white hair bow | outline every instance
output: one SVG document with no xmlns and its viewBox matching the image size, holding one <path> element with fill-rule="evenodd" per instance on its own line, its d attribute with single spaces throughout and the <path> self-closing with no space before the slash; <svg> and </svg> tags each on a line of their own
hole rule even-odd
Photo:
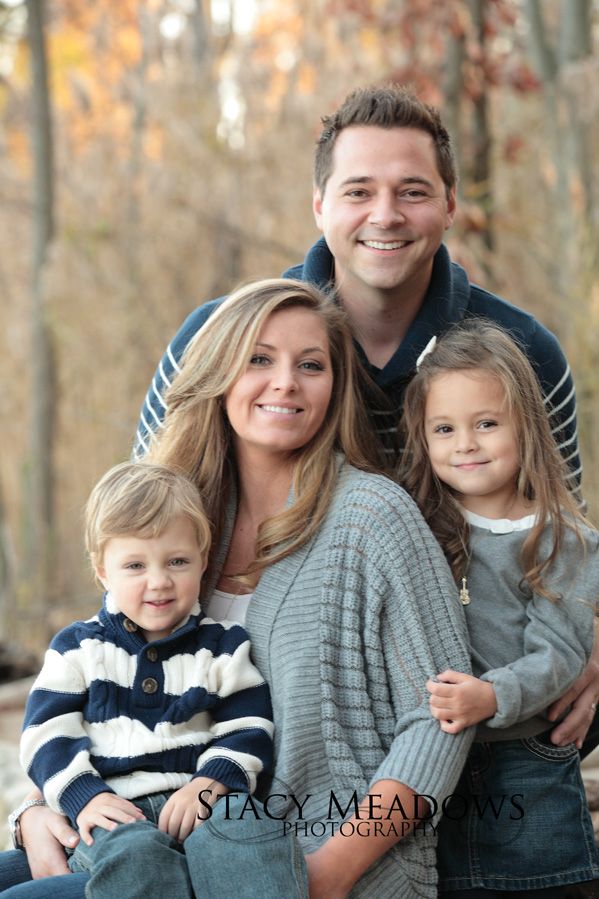
<svg viewBox="0 0 599 899">
<path fill-rule="evenodd" d="M 437 337 L 433 336 L 429 341 L 424 349 L 418 357 L 416 363 L 416 369 L 418 372 L 424 359 L 424 358 L 432 352 L 436 346 L 437 341 Z"/>
</svg>

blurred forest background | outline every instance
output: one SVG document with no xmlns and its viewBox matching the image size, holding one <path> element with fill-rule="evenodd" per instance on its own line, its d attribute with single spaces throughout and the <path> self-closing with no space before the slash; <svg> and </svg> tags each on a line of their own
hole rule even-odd
<svg viewBox="0 0 599 899">
<path fill-rule="evenodd" d="M 98 596 L 83 556 L 80 512 L 92 484 L 108 466 L 128 456 L 144 391 L 167 342 L 189 310 L 247 278 L 276 275 L 301 258 L 317 234 L 311 214 L 311 159 L 320 120 L 356 85 L 392 79 L 412 84 L 423 98 L 440 106 L 456 141 L 461 172 L 459 217 L 448 239 L 450 250 L 475 280 L 534 313 L 559 336 L 572 364 L 578 391 L 585 494 L 596 521 L 599 516 L 599 287 L 597 283 L 598 190 L 592 155 L 599 120 L 597 35 L 598 3 L 590 0 L 184 0 L 0 0 L 0 355 L 2 442 L 0 461 L 0 639 L 38 650 L 58 627 L 97 608 Z"/>
</svg>

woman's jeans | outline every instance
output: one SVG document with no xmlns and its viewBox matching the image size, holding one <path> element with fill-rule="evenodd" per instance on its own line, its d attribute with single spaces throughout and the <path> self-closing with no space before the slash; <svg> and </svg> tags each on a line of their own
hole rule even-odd
<svg viewBox="0 0 599 899">
<path fill-rule="evenodd" d="M 240 795 L 240 799 L 217 803 L 211 818 L 199 826 L 182 845 L 160 831 L 149 821 L 120 825 L 111 832 L 95 828 L 92 848 L 79 843 L 70 863 L 79 870 L 94 871 L 88 881 L 88 874 L 80 873 L 33 881 L 14 887 L 5 894 L 8 899 L 97 899 L 143 899 L 163 895 L 186 899 L 196 896 L 200 899 L 275 899 L 308 899 L 307 871 L 300 845 L 294 837 L 282 836 L 281 821 L 270 821 L 263 812 L 259 821 L 251 814 L 239 818 L 239 809 L 243 808 L 245 797 Z M 0 888 L 30 877 L 25 853 L 17 851 L 0 854 Z M 146 815 L 156 819 L 169 793 L 134 800 Z M 254 806 L 262 812 L 261 804 L 255 799 Z"/>
<path fill-rule="evenodd" d="M 25 852 L 20 850 L 13 850 L 0 853 L 0 891 L 3 899 L 50 899 L 54 897 L 61 899 L 84 899 L 85 895 L 84 890 L 88 877 L 83 874 L 76 874 L 32 880 L 30 871 Z"/>
</svg>

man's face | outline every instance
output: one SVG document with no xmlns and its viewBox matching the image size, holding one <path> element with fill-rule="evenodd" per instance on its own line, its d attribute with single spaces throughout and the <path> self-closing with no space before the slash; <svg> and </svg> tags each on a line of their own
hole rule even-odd
<svg viewBox="0 0 599 899">
<path fill-rule="evenodd" d="M 455 214 L 455 189 L 448 194 L 437 166 L 432 137 L 422 130 L 398 127 L 387 129 L 375 126 L 351 126 L 341 132 L 334 148 L 332 172 L 323 195 L 315 188 L 313 206 L 316 220 L 335 259 L 335 279 L 342 298 L 356 300 L 372 298 L 385 303 L 408 300 L 424 295 L 430 279 L 433 258 Z"/>
</svg>

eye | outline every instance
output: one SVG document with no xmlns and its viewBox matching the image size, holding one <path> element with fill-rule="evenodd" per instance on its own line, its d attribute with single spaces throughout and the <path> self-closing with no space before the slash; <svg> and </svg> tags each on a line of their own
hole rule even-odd
<svg viewBox="0 0 599 899">
<path fill-rule="evenodd" d="M 264 354 L 260 354 L 256 353 L 251 356 L 249 363 L 251 365 L 259 366 L 263 366 L 269 364 L 270 358 Z"/>
<path fill-rule="evenodd" d="M 324 371 L 324 365 L 316 360 L 305 360 L 299 364 L 300 369 L 307 371 Z"/>
<path fill-rule="evenodd" d="M 450 425 L 443 424 L 441 425 L 434 426 L 433 433 L 443 435 L 447 434 L 452 433 L 453 429 Z"/>
<path fill-rule="evenodd" d="M 353 188 L 355 189 L 348 190 L 345 194 L 345 196 L 351 199 L 358 199 L 356 200 L 367 198 L 369 195 L 367 191 L 362 188 Z"/>
<path fill-rule="evenodd" d="M 140 562 L 130 562 L 125 565 L 125 569 L 133 571 L 135 572 L 143 570 L 144 565 Z"/>
<path fill-rule="evenodd" d="M 497 421 L 493 420 L 484 420 L 478 423 L 479 429 L 484 430 L 488 430 L 492 428 L 497 426 Z"/>
<path fill-rule="evenodd" d="M 403 191 L 400 196 L 404 199 L 413 200 L 417 200 L 428 197 L 428 195 L 426 192 L 420 189 L 413 188 L 409 190 Z"/>
<path fill-rule="evenodd" d="M 189 564 L 189 559 L 182 557 L 178 557 L 171 560 L 170 563 L 171 567 L 175 567 L 176 568 L 185 566 Z"/>
</svg>

